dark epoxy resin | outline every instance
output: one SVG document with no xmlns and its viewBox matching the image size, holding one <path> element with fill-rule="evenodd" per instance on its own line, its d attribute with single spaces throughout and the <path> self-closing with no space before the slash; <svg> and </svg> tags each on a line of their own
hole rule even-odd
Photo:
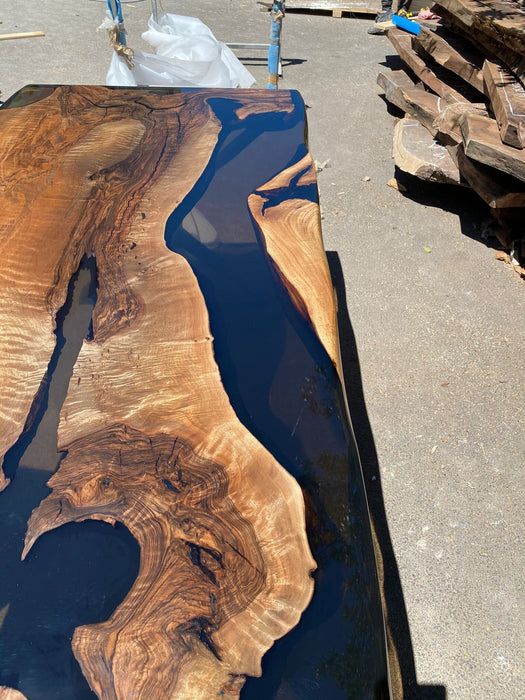
<svg viewBox="0 0 525 700">
<path fill-rule="evenodd" d="M 298 481 L 305 494 L 310 545 L 318 566 L 314 597 L 296 629 L 277 642 L 263 659 L 263 677 L 248 679 L 241 696 L 245 700 L 301 700 L 306 698 L 375 700 L 388 697 L 383 622 L 367 508 L 358 456 L 338 376 L 323 346 L 292 303 L 273 272 L 247 204 L 248 195 L 306 155 L 304 140 L 304 106 L 298 94 L 294 93 L 295 109 L 291 115 L 275 114 L 253 115 L 241 121 L 235 117 L 233 100 L 213 99 L 209 102 L 224 127 L 211 162 L 192 192 L 170 217 L 165 230 L 168 248 L 184 256 L 191 265 L 207 303 L 215 355 L 224 385 L 237 416 L 252 433 Z M 287 197 L 317 200 L 317 188 L 303 186 L 283 194 Z M 265 206 L 276 206 L 280 200 L 274 196 Z"/>
</svg>

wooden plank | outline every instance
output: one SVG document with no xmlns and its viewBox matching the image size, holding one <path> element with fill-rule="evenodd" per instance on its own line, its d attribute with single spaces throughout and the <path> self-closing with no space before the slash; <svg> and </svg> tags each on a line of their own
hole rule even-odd
<svg viewBox="0 0 525 700">
<path fill-rule="evenodd" d="M 490 37 L 518 54 L 525 55 L 525 10 L 514 3 L 503 0 L 464 0 L 439 0 L 439 6 L 444 8 L 452 15 L 468 27 L 472 36 L 476 36 L 480 33 Z"/>
<path fill-rule="evenodd" d="M 393 155 L 396 166 L 402 170 L 423 180 L 433 182 L 460 185 L 461 180 L 459 171 L 445 147 L 434 139 L 425 127 L 413 118 L 405 117 L 396 124 L 394 132 L 393 149 Z"/>
<path fill-rule="evenodd" d="M 432 136 L 438 136 L 439 140 L 445 144 L 462 142 L 462 137 L 459 122 L 462 116 L 467 113 L 481 114 L 488 117 L 488 111 L 483 103 L 457 102 L 454 97 L 447 96 L 442 98 L 416 86 L 404 71 L 390 71 L 384 68 L 378 75 L 377 82 L 385 91 L 385 98 L 390 102 L 423 124 Z"/>
<path fill-rule="evenodd" d="M 419 87 L 415 86 L 413 82 L 403 70 L 391 71 L 383 68 L 378 75 L 377 82 L 385 92 L 385 98 L 400 109 L 417 119 L 428 129 L 431 134 L 435 135 L 434 121 L 439 113 L 439 97 Z"/>
<path fill-rule="evenodd" d="M 525 181 L 525 151 L 517 149 L 502 143 L 496 120 L 476 115 L 469 114 L 464 116 L 461 121 L 461 129 L 466 155 L 472 158 L 511 175 Z"/>
<path fill-rule="evenodd" d="M 294 628 L 293 644 L 281 648 L 269 681 L 276 695 L 287 694 L 291 678 L 326 698 L 349 666 L 360 669 L 358 695 L 371 697 L 387 684 L 384 626 L 362 475 L 345 405 L 331 280 L 322 244 L 314 165 L 306 149 L 304 104 L 295 91 L 270 91 L 139 89 L 75 86 L 30 86 L 0 108 L 0 164 L 4 187 L 0 221 L 0 436 L 2 524 L 0 586 L 11 607 L 2 609 L 1 653 L 9 649 L 9 677 L 38 697 L 84 697 L 89 686 L 101 700 L 239 698 L 247 675 L 261 676 L 261 657 L 274 642 Z M 112 561 L 100 554 L 102 545 L 124 531 L 138 546 L 136 568 L 112 606 L 95 601 L 97 615 L 85 615 L 92 588 L 66 574 L 102 561 L 104 582 Z M 66 374 L 56 378 L 57 365 L 71 352 L 64 329 L 78 280 L 75 275 L 89 255 L 96 295 L 89 334 L 82 328 Z M 40 461 L 17 468 L 28 441 L 35 452 L 40 425 L 52 425 L 45 437 L 57 461 L 47 472 Z M 318 675 L 328 649 L 344 641 L 348 650 L 330 661 L 330 675 Z M 313 594 L 315 562 L 320 568 L 315 588 L 317 607 L 331 614 L 301 618 Z M 104 531 L 90 548 L 78 543 L 100 523 Z M 50 671 L 49 654 L 58 654 L 57 627 L 66 650 Z M 46 400 L 54 379 L 59 381 L 62 397 Z M 40 415 L 47 403 L 54 412 L 51 422 Z M 17 691 L 3 687 L 0 696 L 17 699 Z M 358 602 L 351 616 L 345 616 L 349 598 Z M 69 542 L 70 567 L 61 562 Z M 83 687 L 71 651 L 85 676 Z M 34 628 L 35 615 L 46 622 Z M 42 549 L 32 548 L 43 537 Z"/>
<path fill-rule="evenodd" d="M 455 97 L 457 101 L 464 101 L 465 97 L 459 92 L 438 77 L 412 48 L 411 35 L 403 30 L 393 27 L 386 31 L 387 36 L 402 59 L 413 72 L 432 90 L 440 96 L 451 95 Z"/>
<path fill-rule="evenodd" d="M 0 34 L 0 41 L 17 39 L 30 38 L 41 37 L 46 36 L 44 32 L 39 30 L 39 31 L 28 32 L 14 33 L 4 34 Z"/>
<path fill-rule="evenodd" d="M 333 17 L 342 17 L 345 13 L 350 14 L 356 13 L 375 14 L 381 11 L 381 0 L 286 0 L 286 11 L 331 12 Z M 259 0 L 258 4 L 268 9 L 272 6 L 271 0 Z"/>
<path fill-rule="evenodd" d="M 431 31 L 422 26 L 420 33 L 412 38 L 412 44 L 416 51 L 422 50 L 432 57 L 435 61 L 445 68 L 451 71 L 466 81 L 480 92 L 484 92 L 483 76 L 482 75 L 483 55 L 470 44 L 443 28 Z"/>
<path fill-rule="evenodd" d="M 490 96 L 491 105 L 497 120 L 501 138 L 504 143 L 519 148 L 524 148 L 525 144 L 525 90 L 512 73 L 505 68 L 499 63 L 486 59 L 483 66 L 483 76 L 485 81 L 487 92 Z"/>
<path fill-rule="evenodd" d="M 525 183 L 520 180 L 473 159 L 468 157 L 465 153 L 462 145 L 458 145 L 455 155 L 461 175 L 474 191 L 492 208 L 520 208 L 525 207 Z"/>
<path fill-rule="evenodd" d="M 448 27 L 468 40 L 487 55 L 487 57 L 503 62 L 508 68 L 514 72 L 522 84 L 525 85 L 525 55 L 509 47 L 504 41 L 503 37 L 485 34 L 481 31 L 473 31 L 470 26 L 461 21 L 461 18 L 450 13 L 441 3 L 437 3 L 434 7 L 435 12 L 439 14 Z"/>
</svg>

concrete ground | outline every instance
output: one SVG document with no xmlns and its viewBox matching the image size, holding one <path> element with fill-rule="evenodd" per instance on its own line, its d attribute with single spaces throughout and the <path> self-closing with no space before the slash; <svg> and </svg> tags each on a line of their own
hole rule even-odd
<svg viewBox="0 0 525 700">
<path fill-rule="evenodd" d="M 494 259 L 494 242 L 480 239 L 488 214 L 477 198 L 462 190 L 405 180 L 409 191 L 403 195 L 385 184 L 394 174 L 391 147 L 394 120 L 374 83 L 379 68 L 394 51 L 385 37 L 366 35 L 371 19 L 288 13 L 284 29 L 284 88 L 299 89 L 308 107 L 310 150 L 317 161 L 330 163 L 319 175 L 325 244 L 340 299 L 342 343 L 350 407 L 360 451 L 371 508 L 383 552 L 389 620 L 399 651 L 406 698 L 436 700 L 525 699 L 523 609 L 524 554 L 522 517 L 524 446 L 523 394 L 525 285 L 507 265 Z M 96 0 L 2 0 L 0 33 L 43 29 L 45 38 L 0 42 L 0 87 L 3 100 L 27 83 L 103 83 L 111 55 L 104 32 L 95 32 L 104 15 L 104 4 Z M 222 41 L 265 42 L 270 22 L 251 0 L 162 0 L 167 11 L 201 17 Z M 139 33 L 145 29 L 151 3 L 140 1 L 123 5 L 130 45 L 144 49 Z M 257 60 L 244 60 L 263 88 L 267 82 L 264 56 L 259 51 Z"/>
</svg>

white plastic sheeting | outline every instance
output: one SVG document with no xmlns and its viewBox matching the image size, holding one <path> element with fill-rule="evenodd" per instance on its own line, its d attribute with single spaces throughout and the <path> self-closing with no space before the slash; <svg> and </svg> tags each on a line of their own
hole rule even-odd
<svg viewBox="0 0 525 700">
<path fill-rule="evenodd" d="M 106 78 L 106 84 L 113 86 L 158 86 L 248 88 L 255 82 L 254 78 L 224 43 L 217 41 L 210 29 L 197 18 L 181 16 L 166 13 L 159 16 L 158 24 L 151 17 L 148 23 L 149 29 L 142 34 L 143 39 L 155 49 L 155 55 L 135 50 L 132 69 L 127 66 L 125 60 L 114 52 Z"/>
</svg>

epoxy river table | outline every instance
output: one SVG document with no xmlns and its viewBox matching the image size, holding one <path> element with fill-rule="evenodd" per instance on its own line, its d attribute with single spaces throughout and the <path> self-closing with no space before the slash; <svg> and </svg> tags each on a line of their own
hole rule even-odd
<svg viewBox="0 0 525 700">
<path fill-rule="evenodd" d="M 0 698 L 37 700 L 132 699 L 289 699 L 388 698 L 384 628 L 368 513 L 358 457 L 345 405 L 332 286 L 321 239 L 315 171 L 305 143 L 305 108 L 298 93 L 283 91 L 136 89 L 65 86 L 27 86 L 0 109 L 0 452 L 4 464 L 0 479 Z"/>
</svg>

